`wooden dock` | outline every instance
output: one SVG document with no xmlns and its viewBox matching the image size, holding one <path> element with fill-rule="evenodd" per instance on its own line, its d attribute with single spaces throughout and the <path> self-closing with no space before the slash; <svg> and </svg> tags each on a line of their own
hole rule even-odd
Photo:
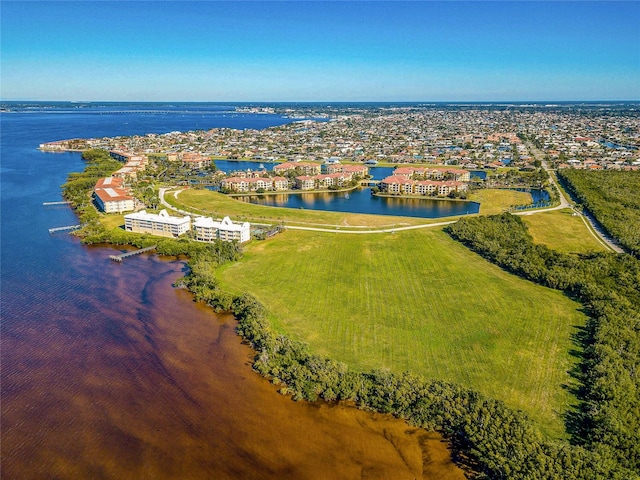
<svg viewBox="0 0 640 480">
<path fill-rule="evenodd" d="M 81 228 L 81 225 L 76 225 L 66 226 L 51 228 L 49 229 L 49 233 L 53 234 L 54 233 L 66 231 L 72 231 Z"/>
<path fill-rule="evenodd" d="M 128 252 L 118 255 L 111 255 L 109 258 L 113 261 L 119 262 L 121 263 L 124 259 L 132 256 L 137 255 L 150 251 L 155 250 L 157 246 L 155 245 L 152 246 Z"/>
<path fill-rule="evenodd" d="M 54 206 L 69 205 L 72 203 L 69 201 L 53 201 L 51 202 L 43 202 L 43 206 Z"/>
</svg>

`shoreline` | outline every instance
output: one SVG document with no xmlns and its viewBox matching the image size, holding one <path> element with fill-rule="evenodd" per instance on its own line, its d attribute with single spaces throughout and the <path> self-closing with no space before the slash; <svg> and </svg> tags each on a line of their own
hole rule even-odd
<svg viewBox="0 0 640 480">
<path fill-rule="evenodd" d="M 372 197 L 373 196 L 384 198 L 390 198 L 411 199 L 426 200 L 449 201 L 458 202 L 473 203 L 480 204 L 479 202 L 475 202 L 469 199 L 451 198 L 435 196 L 435 197 L 424 195 L 414 195 L 392 194 L 376 193 L 372 193 Z"/>
<path fill-rule="evenodd" d="M 356 186 L 342 189 L 332 190 L 327 189 L 321 190 L 297 190 L 275 191 L 267 191 L 259 193 L 254 192 L 238 193 L 231 193 L 223 194 L 229 197 L 233 198 L 237 198 L 255 196 L 262 196 L 285 195 L 297 195 L 309 193 L 313 194 L 318 193 L 332 193 L 351 192 L 361 187 L 358 185 Z"/>
</svg>

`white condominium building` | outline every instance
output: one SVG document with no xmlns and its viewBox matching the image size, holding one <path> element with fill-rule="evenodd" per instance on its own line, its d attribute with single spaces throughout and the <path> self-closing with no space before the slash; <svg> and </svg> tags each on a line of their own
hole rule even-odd
<svg viewBox="0 0 640 480">
<path fill-rule="evenodd" d="M 233 223 L 227 215 L 221 222 L 215 221 L 209 217 L 200 217 L 195 220 L 193 225 L 196 232 L 196 240 L 211 242 L 215 240 L 230 241 L 236 241 L 242 243 L 250 240 L 250 225 L 248 222 L 240 223 Z"/>
<path fill-rule="evenodd" d="M 169 215 L 166 210 L 162 210 L 159 214 L 148 213 L 144 210 L 134 213 L 125 215 L 125 230 L 140 233 L 148 233 L 154 235 L 166 237 L 177 237 L 189 231 L 191 227 L 191 220 L 189 216 L 179 217 L 174 217 Z"/>
</svg>

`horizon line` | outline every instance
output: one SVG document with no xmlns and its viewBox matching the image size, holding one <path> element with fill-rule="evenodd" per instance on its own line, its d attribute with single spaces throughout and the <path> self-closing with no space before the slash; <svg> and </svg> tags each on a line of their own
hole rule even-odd
<svg viewBox="0 0 640 480">
<path fill-rule="evenodd" d="M 510 100 L 177 100 L 173 99 L 161 100 L 73 100 L 66 99 L 64 100 L 56 99 L 44 100 L 40 99 L 0 99 L 0 102 L 22 102 L 33 103 L 37 102 L 46 103 L 158 103 L 259 103 L 263 104 L 274 103 L 305 104 L 303 103 L 314 104 L 322 103 L 335 104 L 353 103 L 351 104 L 366 103 L 405 103 L 409 104 L 426 103 L 640 103 L 640 99 L 598 99 L 594 100 L 576 99 L 566 99 L 562 100 L 556 99 L 530 100 L 532 99 Z"/>
</svg>

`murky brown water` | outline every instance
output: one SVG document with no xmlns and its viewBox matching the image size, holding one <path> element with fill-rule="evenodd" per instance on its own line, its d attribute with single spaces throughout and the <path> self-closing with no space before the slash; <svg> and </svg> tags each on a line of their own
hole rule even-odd
<svg viewBox="0 0 640 480">
<path fill-rule="evenodd" d="M 2 369 L 2 478 L 129 479 L 457 479 L 465 477 L 451 462 L 447 445 L 435 434 L 411 427 L 391 417 L 368 413 L 350 407 L 296 402 L 277 393 L 275 387 L 250 369 L 251 352 L 234 333 L 235 321 L 229 316 L 215 316 L 209 308 L 193 303 L 189 293 L 172 288 L 171 283 L 182 274 L 183 264 L 146 256 L 130 258 L 120 266 L 106 260 L 112 250 L 99 248 L 67 258 L 66 280 L 50 278 L 45 289 L 36 292 L 25 289 L 4 307 L 1 339 Z"/>
</svg>

